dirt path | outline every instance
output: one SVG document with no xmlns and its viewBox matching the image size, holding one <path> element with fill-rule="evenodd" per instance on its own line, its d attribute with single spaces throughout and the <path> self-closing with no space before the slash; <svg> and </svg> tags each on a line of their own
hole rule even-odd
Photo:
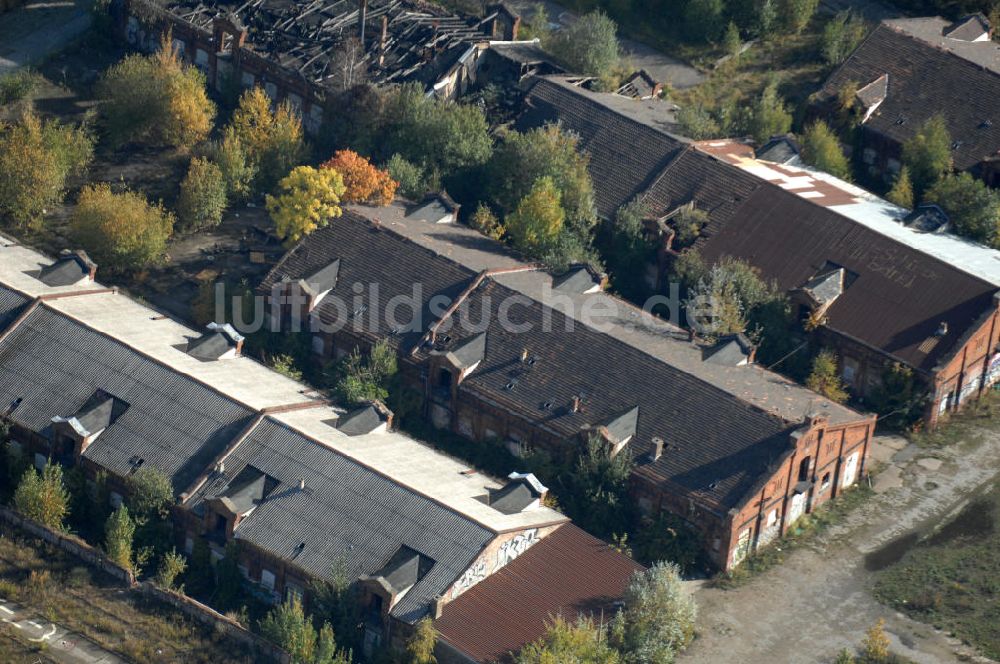
<svg viewBox="0 0 1000 664">
<path fill-rule="evenodd" d="M 841 649 L 857 647 L 869 626 L 882 616 L 896 652 L 921 664 L 935 664 L 989 660 L 975 656 L 970 648 L 925 624 L 914 621 L 877 603 L 870 593 L 876 561 L 903 555 L 907 534 L 925 534 L 956 514 L 978 490 L 1000 474 L 1000 434 L 993 432 L 933 453 L 910 448 L 902 453 L 902 484 L 872 498 L 808 547 L 792 553 L 783 564 L 760 575 L 743 587 L 727 591 L 706 587 L 695 591 L 701 614 L 698 639 L 679 661 L 683 664 L 716 664 L 758 662 L 799 664 L 830 662 Z M 922 459 L 933 455 L 943 463 L 935 470 L 937 462 Z"/>
</svg>

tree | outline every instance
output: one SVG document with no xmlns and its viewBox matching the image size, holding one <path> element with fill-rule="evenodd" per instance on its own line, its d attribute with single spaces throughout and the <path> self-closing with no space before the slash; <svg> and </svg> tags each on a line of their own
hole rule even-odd
<svg viewBox="0 0 1000 664">
<path fill-rule="evenodd" d="M 807 387 L 835 402 L 842 403 L 847 400 L 848 394 L 839 375 L 837 367 L 837 357 L 831 350 L 823 350 L 813 359 L 812 371 L 806 381 Z"/>
<path fill-rule="evenodd" d="M 635 530 L 634 550 L 639 560 L 650 563 L 663 560 L 668 560 L 676 564 L 681 572 L 688 572 L 694 569 L 695 565 L 702 559 L 703 541 L 699 532 L 683 519 L 662 509 L 653 519 L 642 522 Z"/>
<path fill-rule="evenodd" d="M 641 201 L 636 200 L 618 210 L 614 223 L 610 227 L 607 240 L 602 252 L 606 260 L 613 287 L 629 300 L 638 301 L 651 290 L 645 279 L 646 267 L 654 257 L 654 250 L 651 243 L 646 239 L 643 221 L 648 211 Z"/>
<path fill-rule="evenodd" d="M 385 169 L 391 178 L 399 183 L 399 191 L 403 196 L 412 200 L 420 200 L 431 188 L 425 180 L 425 175 L 423 170 L 420 166 L 409 161 L 397 153 L 393 155 L 385 165 Z"/>
<path fill-rule="evenodd" d="M 883 664 L 889 661 L 890 655 L 890 642 L 884 630 L 885 622 L 883 618 L 879 618 L 877 622 L 868 630 L 862 644 L 864 661 L 868 664 Z"/>
<path fill-rule="evenodd" d="M 725 257 L 710 269 L 693 270 L 691 274 L 699 280 L 689 288 L 688 299 L 685 303 L 688 321 L 695 330 L 708 335 L 727 335 L 746 331 L 749 315 L 757 308 L 778 298 L 775 285 L 764 281 L 753 267 L 739 259 Z"/>
<path fill-rule="evenodd" d="M 504 229 L 498 218 L 489 206 L 484 203 L 480 202 L 475 211 L 469 220 L 469 226 L 492 239 L 499 240 L 503 237 Z"/>
<path fill-rule="evenodd" d="M 543 255 L 552 248 L 563 227 L 566 216 L 561 204 L 561 194 L 551 177 L 546 176 L 538 179 L 533 187 L 521 201 L 514 212 L 506 217 L 504 224 L 506 232 L 511 238 L 515 246 L 529 255 L 538 257 Z"/>
<path fill-rule="evenodd" d="M 42 121 L 33 113 L 27 112 L 19 124 L 5 125 L 0 121 L 0 213 L 21 226 L 27 226 L 39 221 L 46 211 L 63 201 L 68 176 L 82 173 L 92 159 L 93 143 L 86 131 L 62 124 L 54 120 Z"/>
<path fill-rule="evenodd" d="M 318 169 L 307 166 L 299 166 L 279 182 L 279 192 L 277 196 L 266 195 L 266 207 L 275 223 L 277 234 L 288 243 L 294 243 L 320 227 L 325 227 L 331 218 L 339 217 L 342 211 L 339 205 L 345 189 L 341 175 L 335 171 L 328 169 Z"/>
<path fill-rule="evenodd" d="M 683 208 L 670 220 L 670 224 L 675 233 L 673 249 L 681 249 L 691 246 L 701 234 L 702 230 L 709 221 L 709 215 L 703 210 L 692 206 Z"/>
<path fill-rule="evenodd" d="M 236 201 L 244 202 L 251 197 L 253 184 L 256 176 L 257 168 L 255 164 L 251 162 L 246 150 L 231 127 L 227 127 L 223 133 L 222 139 L 214 144 L 211 153 L 212 158 L 219 168 L 225 182 L 227 195 Z"/>
<path fill-rule="evenodd" d="M 942 115 L 938 114 L 928 119 L 916 134 L 903 145 L 903 162 L 909 170 L 915 192 L 919 198 L 944 175 L 952 171 L 953 163 L 951 152 L 951 139 L 945 119 Z"/>
<path fill-rule="evenodd" d="M 254 172 L 253 187 L 265 192 L 273 190 L 276 184 L 305 158 L 306 149 L 299 117 L 287 102 L 281 102 L 276 111 L 272 111 L 271 100 L 260 87 L 254 87 L 241 96 L 230 123 L 224 132 L 223 141 L 236 141 L 242 148 L 246 156 L 247 163 Z"/>
<path fill-rule="evenodd" d="M 843 62 L 847 57 L 854 50 L 864 37 L 867 30 L 864 20 L 854 14 L 849 10 L 843 10 L 836 15 L 825 24 L 821 39 L 821 52 L 824 59 L 829 65 L 837 65 Z"/>
<path fill-rule="evenodd" d="M 677 654 L 686 648 L 694 637 L 697 608 L 693 600 L 682 588 L 679 568 L 673 563 L 658 562 L 646 570 L 634 575 L 626 592 L 624 609 L 616 616 L 611 630 L 612 640 L 625 655 L 627 661 L 654 664 L 673 662 Z"/>
<path fill-rule="evenodd" d="M 380 206 L 389 205 L 393 200 L 399 183 L 393 180 L 389 173 L 374 166 L 365 158 L 350 150 L 339 150 L 330 159 L 320 165 L 321 169 L 332 169 L 341 175 L 345 188 L 342 201 L 348 203 L 370 203 Z"/>
<path fill-rule="evenodd" d="M 750 134 L 758 144 L 762 144 L 774 136 L 784 134 L 790 130 L 792 122 L 792 117 L 778 93 L 776 81 L 772 81 L 766 85 L 760 96 L 752 103 L 749 126 Z"/>
<path fill-rule="evenodd" d="M 163 254 L 174 225 L 174 216 L 158 204 L 149 204 L 141 194 L 127 190 L 117 194 L 113 192 L 107 183 L 85 186 L 79 196 L 78 202 L 70 220 L 70 233 L 98 264 L 106 265 L 109 270 L 126 270 L 142 268 L 159 259 Z"/>
<path fill-rule="evenodd" d="M 915 199 L 912 182 L 910 175 L 909 167 L 904 165 L 899 172 L 892 187 L 886 196 L 887 200 L 899 206 L 908 210 L 913 209 L 915 204 Z"/>
<path fill-rule="evenodd" d="M 803 159 L 812 166 L 845 180 L 850 180 L 850 167 L 847 159 L 835 135 L 824 121 L 820 120 L 808 126 L 803 136 L 802 149 Z"/>
<path fill-rule="evenodd" d="M 778 17 L 778 9 L 775 0 L 757 0 L 756 22 L 756 26 L 758 34 L 762 39 L 767 40 L 771 39 L 774 35 L 775 30 Z"/>
<path fill-rule="evenodd" d="M 305 613 L 300 600 L 294 596 L 290 596 L 288 600 L 271 610 L 260 623 L 260 631 L 263 636 L 286 650 L 295 664 L 348 664 L 349 658 L 343 653 L 337 650 L 333 631 L 329 624 L 325 622 L 318 634 L 310 619 Z"/>
<path fill-rule="evenodd" d="M 544 47 L 571 72 L 599 78 L 608 78 L 620 62 L 620 48 L 617 36 L 617 24 L 600 9 L 582 16 L 574 23 L 557 31 Z"/>
<path fill-rule="evenodd" d="M 723 36 L 723 43 L 724 51 L 734 60 L 738 58 L 741 54 L 743 44 L 739 28 L 734 21 L 730 21 Z"/>
<path fill-rule="evenodd" d="M 780 13 L 784 20 L 786 29 L 791 33 L 798 34 L 802 32 L 809 23 L 818 8 L 819 0 L 782 0 L 780 4 Z"/>
<path fill-rule="evenodd" d="M 908 426 L 920 418 L 927 398 L 926 394 L 920 387 L 911 369 L 900 363 L 893 363 L 883 371 L 882 379 L 870 396 L 870 403 L 873 410 L 879 414 L 879 424 L 900 427 Z"/>
<path fill-rule="evenodd" d="M 389 398 L 391 389 L 398 370 L 398 365 L 396 352 L 385 339 L 376 341 L 366 359 L 357 348 L 345 359 L 340 367 L 336 390 L 345 402 L 353 404 L 371 401 L 385 401 Z"/>
<path fill-rule="evenodd" d="M 924 202 L 937 204 L 947 213 L 950 221 L 958 234 L 976 241 L 994 246 L 1000 246 L 1000 194 L 986 186 L 982 181 L 974 178 L 967 171 L 956 175 L 947 175 L 938 180 L 926 193 Z"/>
<path fill-rule="evenodd" d="M 194 230 L 218 226 L 221 222 L 222 216 L 227 204 L 227 190 L 226 181 L 220 168 L 208 159 L 194 158 L 191 162 L 187 173 L 181 184 L 177 208 L 179 220 L 185 229 Z"/>
<path fill-rule="evenodd" d="M 710 111 L 701 104 L 694 103 L 683 106 L 677 113 L 677 121 L 683 129 L 685 135 L 696 140 L 705 140 L 719 137 L 722 130 Z"/>
<path fill-rule="evenodd" d="M 724 5 L 723 0 L 690 0 L 685 8 L 684 15 L 685 36 L 694 38 L 701 41 L 714 42 L 720 36 L 720 29 L 723 24 Z"/>
<path fill-rule="evenodd" d="M 123 504 L 110 515 L 106 523 L 105 532 L 105 550 L 110 560 L 125 569 L 138 575 L 139 569 L 133 553 L 135 522 L 130 518 L 127 506 Z"/>
<path fill-rule="evenodd" d="M 48 462 L 43 469 L 41 475 L 31 466 L 25 471 L 14 493 L 13 506 L 22 515 L 54 530 L 62 530 L 69 511 L 70 497 L 64 486 L 62 465 Z"/>
<path fill-rule="evenodd" d="M 136 54 L 129 55 L 106 71 L 97 86 L 97 94 L 103 100 L 100 108 L 108 138 L 113 147 L 130 142 L 183 147 L 189 147 L 205 139 L 211 131 L 216 109 L 207 96 L 205 76 L 197 69 L 182 62 L 168 31 L 162 38 L 159 52 L 148 56 Z"/>
<path fill-rule="evenodd" d="M 156 577 L 156 583 L 163 588 L 170 590 L 175 590 L 179 589 L 175 585 L 177 578 L 183 574 L 187 567 L 187 562 L 185 557 L 177 552 L 175 548 L 164 555 L 159 566 Z M 183 591 L 183 586 L 178 590 Z"/>
<path fill-rule="evenodd" d="M 416 623 L 413 633 L 407 640 L 405 650 L 407 664 L 437 664 L 437 660 L 434 654 L 434 650 L 438 635 L 431 620 L 425 617 Z"/>
<path fill-rule="evenodd" d="M 527 645 L 515 656 L 515 664 L 618 664 L 623 660 L 618 652 L 610 646 L 602 628 L 596 625 L 590 618 L 580 617 L 576 623 L 570 623 L 561 616 L 556 616 L 548 627 L 545 635 L 537 641 Z"/>
<path fill-rule="evenodd" d="M 567 513 L 584 529 L 605 538 L 626 532 L 631 521 L 631 503 L 628 493 L 629 479 L 633 465 L 631 453 L 626 449 L 614 455 L 610 444 L 598 435 L 592 435 L 576 462 L 575 471 L 565 479 L 569 490 L 562 497 Z"/>
<path fill-rule="evenodd" d="M 330 624 L 342 647 L 348 651 L 361 649 L 361 632 L 358 627 L 362 622 L 360 604 L 357 600 L 345 560 L 341 558 L 333 564 L 329 578 L 321 581 L 314 581 L 310 587 L 311 606 L 316 619 Z"/>
<path fill-rule="evenodd" d="M 131 509 L 133 517 L 138 521 L 146 519 L 164 519 L 168 517 L 170 505 L 174 502 L 174 491 L 169 478 L 158 468 L 149 465 L 145 465 L 129 476 L 127 483 L 128 496 L 127 503 Z"/>
<path fill-rule="evenodd" d="M 341 42 L 340 46 L 335 51 L 330 66 L 330 70 L 335 73 L 333 79 L 338 89 L 342 91 L 348 91 L 367 82 L 368 78 L 368 70 L 365 49 L 359 38 L 350 38 Z"/>
<path fill-rule="evenodd" d="M 526 40 L 538 39 L 544 43 L 551 37 L 552 31 L 548 11 L 543 2 L 537 2 L 532 7 L 530 17 L 522 21 L 521 27 L 519 33 L 519 39 Z"/>
</svg>

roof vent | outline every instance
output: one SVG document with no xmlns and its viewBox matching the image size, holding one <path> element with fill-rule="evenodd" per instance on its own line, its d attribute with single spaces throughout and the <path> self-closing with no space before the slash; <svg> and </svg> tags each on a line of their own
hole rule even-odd
<svg viewBox="0 0 1000 664">
<path fill-rule="evenodd" d="M 93 281 L 96 275 L 97 266 L 83 250 L 73 250 L 63 249 L 54 263 L 41 269 L 38 278 L 48 286 L 57 287 L 74 285 L 86 281 Z"/>
<path fill-rule="evenodd" d="M 334 426 L 342 433 L 349 436 L 358 436 L 383 431 L 390 427 L 393 417 L 393 412 L 380 402 L 373 401 L 347 413 L 333 422 Z"/>
<path fill-rule="evenodd" d="M 942 337 L 946 336 L 948 334 L 949 328 L 947 321 L 941 321 L 935 333 L 935 336 Z"/>
<path fill-rule="evenodd" d="M 188 342 L 186 352 L 193 357 L 202 361 L 212 361 L 237 357 L 241 352 L 244 339 L 230 324 L 209 323 L 206 332 L 201 336 Z"/>
<path fill-rule="evenodd" d="M 919 206 L 903 219 L 903 224 L 908 228 L 921 233 L 942 233 L 947 232 L 950 228 L 950 220 L 947 214 L 942 208 L 937 205 L 931 204 L 926 204 Z"/>
<path fill-rule="evenodd" d="M 655 462 L 661 458 L 664 448 L 664 442 L 663 438 L 657 436 L 652 438 L 653 448 L 650 453 L 650 461 Z"/>
</svg>

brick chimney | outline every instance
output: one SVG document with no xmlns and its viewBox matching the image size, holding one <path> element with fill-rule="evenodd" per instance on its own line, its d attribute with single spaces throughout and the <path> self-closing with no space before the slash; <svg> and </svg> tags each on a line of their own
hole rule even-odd
<svg viewBox="0 0 1000 664">
<path fill-rule="evenodd" d="M 657 461 L 662 455 L 664 447 L 664 440 L 659 437 L 653 437 L 652 441 L 653 445 L 653 449 L 651 452 L 650 457 L 653 462 Z"/>
</svg>

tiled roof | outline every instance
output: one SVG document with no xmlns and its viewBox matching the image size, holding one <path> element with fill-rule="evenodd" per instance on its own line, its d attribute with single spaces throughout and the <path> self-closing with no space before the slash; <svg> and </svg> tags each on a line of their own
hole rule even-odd
<svg viewBox="0 0 1000 664">
<path fill-rule="evenodd" d="M 320 578 L 328 578 L 334 565 L 342 561 L 350 578 L 373 574 L 382 568 L 403 545 L 435 561 L 430 570 L 393 609 L 393 615 L 410 622 L 424 615 L 432 598 L 443 593 L 494 536 L 490 530 L 406 488 L 271 418 L 265 418 L 225 461 L 226 475 L 212 477 L 189 503 L 196 511 L 204 499 L 225 493 L 227 484 L 249 465 L 280 482 L 237 528 L 235 536 L 287 560 Z M 304 480 L 304 490 L 299 488 L 299 480 Z"/>
<path fill-rule="evenodd" d="M 952 152 L 957 169 L 968 169 L 983 161 L 1000 157 L 1000 115 L 997 104 L 1000 94 L 1000 53 L 995 42 L 964 42 L 940 37 L 941 30 L 947 23 L 940 19 L 902 19 L 881 23 L 825 83 L 820 94 L 832 99 L 845 84 L 853 82 L 863 87 L 888 73 L 888 95 L 864 125 L 900 144 L 913 137 L 928 119 L 937 114 L 943 114 L 955 147 Z M 938 43 L 928 41 L 928 29 L 939 34 Z M 981 53 L 988 61 L 972 61 Z"/>
<path fill-rule="evenodd" d="M 182 375 L 167 368 L 119 342 L 43 305 L 34 311 L 0 343 L 0 403 L 9 404 L 21 400 L 10 416 L 14 421 L 35 431 L 45 431 L 54 416 L 71 417 L 100 389 L 129 405 L 122 415 L 86 449 L 85 456 L 100 465 L 124 476 L 134 469 L 130 461 L 135 455 L 166 473 L 180 492 L 211 462 L 252 418 L 253 411 Z"/>
<path fill-rule="evenodd" d="M 0 333 L 18 316 L 22 309 L 29 301 L 29 299 L 16 291 L 0 286 Z"/>
<path fill-rule="evenodd" d="M 884 352 L 926 372 L 950 354 L 959 338 L 992 306 L 996 286 L 956 266 L 899 241 L 838 211 L 848 209 L 843 205 L 823 205 L 706 154 L 693 149 L 674 162 L 658 181 L 649 200 L 668 201 L 675 206 L 680 199 L 661 194 L 666 190 L 685 192 L 703 182 L 707 185 L 694 197 L 697 206 L 710 212 L 710 220 L 696 246 L 709 264 L 726 255 L 746 260 L 785 292 L 804 287 L 811 279 L 837 266 L 856 276 L 826 311 L 826 326 Z M 948 335 L 934 336 L 941 322 L 948 322 Z"/>
<path fill-rule="evenodd" d="M 861 421 L 863 416 L 839 406 L 782 379 L 771 380 L 757 367 L 734 368 L 704 363 L 697 347 L 661 337 L 632 342 L 628 332 L 602 333 L 574 320 L 568 332 L 566 316 L 509 285 L 506 275 L 486 278 L 471 294 L 462 313 L 470 322 L 488 321 L 484 359 L 461 383 L 458 388 L 499 404 L 562 437 L 570 437 L 638 407 L 637 433 L 630 446 L 639 457 L 651 450 L 654 436 L 667 441 L 667 452 L 655 463 L 640 463 L 636 472 L 655 482 L 664 482 L 698 496 L 706 504 L 726 509 L 737 503 L 776 457 L 788 446 L 788 431 L 813 412 L 826 411 L 834 421 Z M 453 297 L 474 281 L 479 271 L 458 264 L 460 250 L 482 239 L 471 230 L 406 220 L 405 224 L 428 229 L 428 234 L 455 236 L 452 252 L 423 236 L 431 250 L 419 245 L 422 236 L 403 237 L 391 209 L 368 210 L 367 214 L 386 218 L 378 231 L 372 231 L 370 222 L 354 212 L 346 212 L 338 222 L 307 237 L 275 271 L 287 274 L 295 257 L 310 256 L 317 263 L 340 257 L 343 271 L 351 271 L 369 294 L 371 283 L 379 286 L 382 305 L 393 292 L 411 292 L 414 284 L 423 284 L 423 302 L 442 291 Z M 508 310 L 511 323 L 530 323 L 532 330 L 522 334 L 506 331 L 498 321 L 498 309 L 507 298 L 517 296 L 526 302 Z M 447 351 L 480 332 L 455 328 L 438 335 L 438 351 Z M 493 260 L 512 268 L 500 247 L 493 242 Z M 513 276 L 551 281 L 543 272 L 524 272 Z M 577 413 L 568 408 L 574 397 L 582 395 L 583 408 Z M 320 304 L 320 316 L 327 318 L 334 306 L 326 302 Z M 532 363 L 520 362 L 523 350 L 528 349 Z M 412 349 L 416 340 L 411 337 L 404 348 Z M 437 318 L 424 318 L 425 329 Z M 348 283 L 337 285 L 353 295 Z M 552 332 L 542 331 L 548 318 Z M 418 357 L 435 349 L 422 348 Z"/>
<path fill-rule="evenodd" d="M 591 536 L 569 523 L 543 539 L 516 559 L 445 606 L 441 617 L 434 622 L 442 640 L 478 662 L 504 661 L 513 652 L 543 636 L 547 622 L 560 615 L 571 622 L 578 616 L 592 615 L 597 619 L 610 619 L 614 614 L 616 602 L 621 600 L 633 575 L 644 568 L 605 543 Z"/>
<path fill-rule="evenodd" d="M 581 149 L 589 155 L 589 170 L 594 182 L 595 201 L 599 214 L 606 219 L 614 218 L 616 211 L 646 189 L 664 167 L 686 144 L 683 139 L 672 136 L 651 124 L 629 116 L 603 102 L 603 97 L 578 88 L 558 77 L 536 78 L 526 95 L 527 110 L 518 123 L 519 129 L 526 129 L 557 121 L 565 128 L 579 135 Z"/>
</svg>

